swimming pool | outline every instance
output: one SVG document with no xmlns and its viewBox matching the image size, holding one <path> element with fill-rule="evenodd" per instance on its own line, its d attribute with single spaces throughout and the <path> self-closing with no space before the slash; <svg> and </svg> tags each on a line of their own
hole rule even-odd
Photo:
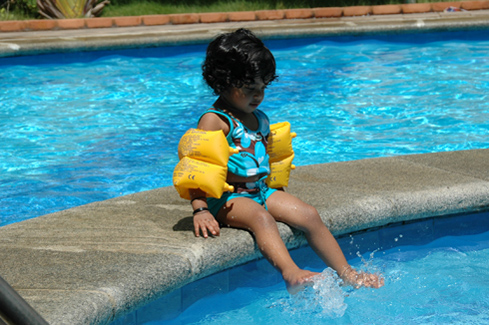
<svg viewBox="0 0 489 325">
<path fill-rule="evenodd" d="M 200 113 L 213 102 L 213 97 L 201 82 L 200 69 L 204 46 L 167 47 L 169 48 L 49 55 L 26 57 L 1 59 L 0 132 L 2 139 L 0 155 L 0 226 L 67 208 L 127 194 L 170 185 L 172 170 L 177 161 L 176 146 L 183 132 L 193 126 Z M 421 38 L 414 34 L 355 36 L 274 41 L 267 42 L 277 58 L 279 81 L 271 86 L 262 107 L 274 121 L 288 120 L 299 135 L 294 142 L 297 165 L 407 154 L 482 148 L 487 148 L 489 109 L 487 90 L 489 85 L 489 30 L 479 30 L 470 32 L 428 33 Z"/>
<path fill-rule="evenodd" d="M 300 266 L 323 274 L 317 279 L 316 284 L 293 297 L 288 294 L 279 274 L 264 260 L 252 262 L 211 276 L 188 285 L 136 311 L 133 320 L 138 324 L 227 324 L 231 323 L 260 324 L 300 324 L 305 322 L 335 324 L 421 324 L 432 323 L 485 324 L 489 319 L 489 289 L 487 261 L 489 254 L 489 213 L 485 213 L 451 216 L 404 222 L 379 229 L 365 231 L 340 237 L 338 241 L 350 262 L 356 268 L 384 273 L 386 285 L 379 289 L 354 289 L 342 286 L 332 269 L 324 269 L 324 264 L 309 247 L 292 250 L 291 254 Z M 125 324 L 123 319 L 113 324 Z M 174 306 L 181 306 L 180 311 Z"/>
</svg>

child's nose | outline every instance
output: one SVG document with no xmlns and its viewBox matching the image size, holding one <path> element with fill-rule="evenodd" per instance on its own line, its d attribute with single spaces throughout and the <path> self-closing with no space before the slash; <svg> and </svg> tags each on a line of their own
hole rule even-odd
<svg viewBox="0 0 489 325">
<path fill-rule="evenodd" d="M 254 94 L 254 96 L 256 99 L 261 98 L 263 98 L 264 94 L 264 90 L 263 90 L 259 89 L 261 90 L 256 90 Z"/>
</svg>

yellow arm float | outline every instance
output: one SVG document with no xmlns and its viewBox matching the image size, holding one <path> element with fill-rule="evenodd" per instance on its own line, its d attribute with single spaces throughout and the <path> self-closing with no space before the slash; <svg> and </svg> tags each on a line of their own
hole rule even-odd
<svg viewBox="0 0 489 325">
<path fill-rule="evenodd" d="M 222 131 L 207 131 L 196 129 L 189 129 L 182 137 L 179 143 L 178 150 L 179 158 L 188 157 L 204 161 L 221 166 L 226 167 L 230 156 L 231 155 L 240 151 L 229 147 L 228 143 Z"/>
<path fill-rule="evenodd" d="M 290 131 L 291 127 L 289 122 L 282 122 L 280 123 L 272 124 L 270 127 L 270 136 L 267 151 L 270 157 L 270 163 L 271 173 L 266 181 L 269 187 L 274 188 L 287 187 L 291 169 L 295 169 L 295 167 L 292 163 L 294 156 L 294 152 L 292 146 L 292 139 L 296 137 L 296 133 Z"/>
<path fill-rule="evenodd" d="M 207 131 L 195 129 L 189 129 L 181 139 L 179 144 L 178 151 L 180 161 L 174 169 L 173 178 L 173 183 L 177 191 L 183 199 L 190 199 L 189 189 L 199 189 L 205 192 L 207 196 L 211 197 L 220 198 L 225 191 L 234 191 L 233 187 L 226 183 L 227 173 L 227 165 L 230 155 L 238 152 L 238 150 L 230 148 L 222 131 Z"/>
</svg>

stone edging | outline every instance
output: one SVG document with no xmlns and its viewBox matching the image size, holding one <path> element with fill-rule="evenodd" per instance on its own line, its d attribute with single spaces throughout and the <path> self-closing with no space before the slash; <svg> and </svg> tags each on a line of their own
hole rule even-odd
<svg viewBox="0 0 489 325">
<path fill-rule="evenodd" d="M 190 204 L 181 198 L 172 187 L 165 187 L 94 203 L 0 227 L 0 274 L 20 295 L 52 325 L 108 324 L 169 293 L 178 298 L 162 306 L 163 311 L 176 311 L 197 295 L 194 291 L 178 290 L 190 282 L 260 257 L 260 252 L 249 232 L 223 227 L 220 237 L 203 239 L 194 237 Z M 289 191 L 314 206 L 335 236 L 406 221 L 459 214 L 489 211 L 489 149 L 390 157 L 298 167 L 291 176 Z M 305 243 L 304 235 L 279 222 L 278 227 L 284 241 L 289 248 L 299 247 Z"/>
<path fill-rule="evenodd" d="M 467 1 L 445 2 L 386 5 L 368 6 L 334 7 L 276 10 L 245 11 L 239 12 L 202 13 L 134 16 L 75 19 L 43 20 L 8 21 L 0 21 L 0 32 L 40 31 L 51 30 L 68 30 L 90 28 L 102 28 L 148 26 L 189 24 L 206 23 L 238 22 L 251 21 L 294 19 L 331 18 L 395 14 L 408 14 L 434 12 L 442 12 L 450 6 L 464 10 L 480 10 L 489 9 L 489 0 L 481 0 L 479 1 Z"/>
</svg>

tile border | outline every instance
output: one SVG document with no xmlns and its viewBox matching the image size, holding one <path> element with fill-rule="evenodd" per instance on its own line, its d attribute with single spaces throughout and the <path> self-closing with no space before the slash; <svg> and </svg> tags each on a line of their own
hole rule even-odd
<svg viewBox="0 0 489 325">
<path fill-rule="evenodd" d="M 253 11 L 231 12 L 191 13 L 178 14 L 112 17 L 69 19 L 12 21 L 0 21 L 0 32 L 44 31 L 49 30 L 61 30 L 128 27 L 168 25 L 177 25 L 207 23 L 215 23 L 248 21 L 325 18 L 356 17 L 361 16 L 399 14 L 410 14 L 434 12 L 442 12 L 449 7 L 453 7 L 463 10 L 489 10 L 489 0 L 475 0 L 469 1 L 423 3 L 391 5 L 336 7 L 288 9 L 284 10 L 263 10 Z"/>
</svg>

